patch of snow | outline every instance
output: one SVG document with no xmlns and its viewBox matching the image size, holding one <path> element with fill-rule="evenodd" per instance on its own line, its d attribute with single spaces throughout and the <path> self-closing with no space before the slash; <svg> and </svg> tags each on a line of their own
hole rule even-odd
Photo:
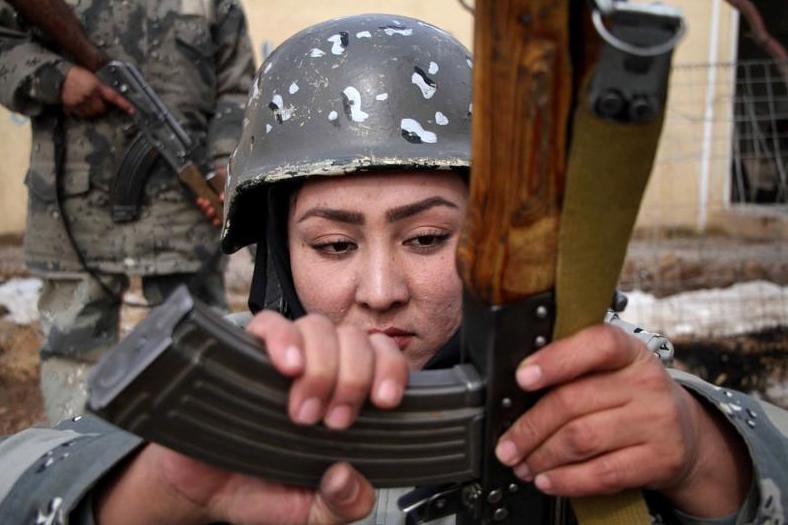
<svg viewBox="0 0 788 525">
<path fill-rule="evenodd" d="M 0 304 L 6 307 L 9 311 L 5 318 L 17 324 L 28 324 L 39 319 L 37 304 L 42 284 L 42 280 L 35 278 L 14 278 L 0 285 Z"/>
<path fill-rule="evenodd" d="M 660 299 L 638 290 L 626 293 L 629 300 L 626 310 L 621 314 L 622 318 L 652 332 L 658 332 L 668 336 L 723 337 L 759 332 L 768 329 L 788 325 L 788 288 L 766 281 L 752 281 L 738 284 L 722 289 L 707 289 L 680 293 Z"/>
</svg>

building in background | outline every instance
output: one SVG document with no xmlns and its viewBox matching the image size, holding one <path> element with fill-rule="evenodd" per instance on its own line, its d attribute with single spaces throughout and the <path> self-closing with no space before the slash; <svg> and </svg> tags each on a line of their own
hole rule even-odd
<svg viewBox="0 0 788 525">
<path fill-rule="evenodd" d="M 745 21 L 723 0 L 671 0 L 685 11 L 690 32 L 677 50 L 669 107 L 662 145 L 638 225 L 693 230 L 749 231 L 752 235 L 786 235 L 786 165 L 788 161 L 788 94 L 777 67 L 751 38 Z M 352 0 L 284 2 L 272 0 L 243 0 L 258 58 L 298 30 L 324 19 L 360 12 L 389 12 L 425 19 L 449 30 L 472 49 L 472 16 L 459 0 L 398 0 L 357 2 Z M 4 189 L 0 194 L 0 233 L 23 233 L 25 220 L 25 193 L 23 185 L 30 145 L 26 119 L 0 109 L 0 183 Z M 788 41 L 788 8 L 783 0 L 765 0 L 757 3 L 776 38 Z"/>
<path fill-rule="evenodd" d="M 657 227 L 785 240 L 788 236 L 788 191 L 786 184 L 786 169 L 788 162 L 788 62 L 775 60 L 757 43 L 747 20 L 723 0 L 691 1 L 678 2 L 686 12 L 690 29 L 675 58 L 664 133 L 654 172 L 639 221 L 641 227 Z M 788 45 L 788 5 L 782 0 L 766 0 L 756 2 L 769 31 L 784 46 Z"/>
</svg>

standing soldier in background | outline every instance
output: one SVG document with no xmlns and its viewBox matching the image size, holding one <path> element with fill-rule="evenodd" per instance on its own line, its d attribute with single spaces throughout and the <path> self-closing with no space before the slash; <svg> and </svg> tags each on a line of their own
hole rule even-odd
<svg viewBox="0 0 788 525">
<path fill-rule="evenodd" d="M 112 184 L 138 133 L 129 116 L 131 105 L 87 70 L 75 64 L 4 1 L 0 0 L 0 102 L 11 110 L 28 115 L 32 125 L 32 155 L 26 182 L 29 191 L 25 252 L 27 268 L 45 280 L 38 306 L 46 339 L 41 349 L 41 382 L 47 415 L 51 423 L 82 411 L 85 398 L 84 380 L 87 369 L 118 337 L 120 301 L 132 275 L 142 277 L 143 291 L 148 303 L 158 303 L 180 284 L 186 284 L 196 295 L 215 307 L 226 309 L 218 231 L 196 206 L 193 197 L 182 187 L 174 172 L 159 158 L 147 167 L 145 188 L 138 219 L 128 222 L 114 222 L 111 213 Z M 91 41 L 111 57 L 135 64 L 196 143 L 198 158 L 221 173 L 240 133 L 247 93 L 255 70 L 243 9 L 237 0 L 133 0 L 119 4 L 106 0 L 87 0 L 73 7 Z M 71 235 L 80 255 L 72 248 Z"/>
</svg>

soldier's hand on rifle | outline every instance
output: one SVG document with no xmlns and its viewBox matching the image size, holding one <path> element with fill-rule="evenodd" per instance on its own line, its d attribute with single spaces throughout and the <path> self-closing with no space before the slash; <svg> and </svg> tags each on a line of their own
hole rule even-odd
<svg viewBox="0 0 788 525">
<path fill-rule="evenodd" d="M 544 396 L 501 437 L 496 448 L 498 458 L 524 480 L 533 480 L 542 491 L 552 495 L 573 496 L 607 494 L 630 488 L 645 488 L 660 491 L 680 510 L 699 517 L 719 517 L 738 511 L 750 486 L 751 466 L 743 444 L 732 426 L 722 421 L 719 411 L 701 402 L 671 378 L 657 358 L 637 339 L 613 327 L 597 326 L 582 331 L 570 338 L 552 343 L 523 361 L 517 370 L 517 382 L 526 392 L 546 389 Z"/>
<path fill-rule="evenodd" d="M 369 513 L 374 503 L 374 491 L 367 481 L 348 464 L 335 464 L 326 471 L 317 490 L 288 486 L 241 474 L 225 471 L 152 443 L 147 445 L 112 479 L 98 490 L 96 504 L 97 522 L 116 525 L 203 524 L 222 522 L 261 525 L 301 524 L 330 525 L 346 523 L 360 519 Z"/>
<path fill-rule="evenodd" d="M 202 197 L 197 197 L 196 202 L 195 200 L 197 206 L 213 225 L 217 227 L 221 226 L 222 218 L 210 203 L 209 199 Z M 213 176 L 218 181 L 217 185 L 223 188 L 226 182 L 227 176 L 227 172 L 226 163 L 218 162 L 215 164 Z M 219 200 L 224 203 L 224 192 L 222 191 L 219 195 Z"/>
<path fill-rule="evenodd" d="M 200 210 L 212 224 L 217 227 L 221 226 L 222 221 L 222 217 L 220 217 L 214 208 L 210 203 L 208 199 L 201 197 L 197 197 L 195 201 L 197 206 Z M 219 196 L 220 201 L 224 202 L 224 193 L 220 193 Z"/>
<path fill-rule="evenodd" d="M 268 525 L 280 525 L 284 523 L 330 525 L 356 521 L 369 513 L 374 505 L 374 490 L 368 481 L 348 464 L 338 463 L 327 469 L 317 489 L 289 486 L 246 475 L 224 471 L 155 444 L 149 444 L 120 472 L 99 489 L 96 508 L 99 523 L 128 524 L 164 523 L 195 524 L 223 522 Z M 395 342 L 384 334 L 371 334 L 354 327 L 337 327 L 324 316 L 308 315 L 294 322 L 274 312 L 265 311 L 256 315 L 246 330 L 263 340 L 273 363 L 280 372 L 293 379 L 289 400 L 288 414 L 297 424 L 310 425 L 321 421 L 330 428 L 340 429 L 350 426 L 367 397 L 379 408 L 391 408 L 399 404 L 408 379 L 408 366 Z"/>
<path fill-rule="evenodd" d="M 248 324 L 247 330 L 264 341 L 273 363 L 280 372 L 293 379 L 289 399 L 288 410 L 290 418 L 298 424 L 309 425 L 322 421 L 328 428 L 343 429 L 351 425 L 367 397 L 379 408 L 392 408 L 398 405 L 408 380 L 408 368 L 406 360 L 393 339 L 381 333 L 368 334 L 359 328 L 348 326 L 336 326 L 325 316 L 313 314 L 307 315 L 293 322 L 274 312 L 262 311 Z"/>
<path fill-rule="evenodd" d="M 83 118 L 93 118 L 104 114 L 113 104 L 131 115 L 134 111 L 133 106 L 123 97 L 111 88 L 102 82 L 91 71 L 74 64 L 68 71 L 62 85 L 61 92 L 61 99 L 65 113 Z"/>
</svg>

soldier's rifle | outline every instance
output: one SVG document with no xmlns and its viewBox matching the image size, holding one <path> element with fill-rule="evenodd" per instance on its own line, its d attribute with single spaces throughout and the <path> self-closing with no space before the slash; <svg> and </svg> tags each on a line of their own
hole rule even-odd
<svg viewBox="0 0 788 525">
<path fill-rule="evenodd" d="M 661 130 L 671 51 L 683 29 L 680 13 L 665 6 L 638 6 L 616 2 L 597 2 L 592 9 L 581 0 L 476 0 L 472 173 L 468 216 L 457 255 L 464 284 L 463 363 L 451 369 L 413 372 L 400 407 L 388 412 L 367 405 L 349 430 L 337 433 L 319 425 L 305 428 L 289 422 L 286 409 L 289 382 L 275 371 L 258 341 L 191 299 L 183 289 L 139 325 L 91 374 L 89 409 L 135 434 L 222 467 L 283 482 L 315 486 L 329 464 L 348 460 L 377 487 L 421 486 L 399 502 L 414 524 L 455 513 L 462 523 L 563 523 L 567 518 L 566 506 L 514 477 L 494 456 L 495 442 L 510 423 L 536 402 L 536 396 L 523 393 L 515 384 L 515 369 L 522 359 L 551 340 L 602 321 L 613 292 Z M 596 498 L 572 501 L 580 523 L 646 523 L 645 505 L 631 493 L 599 506 Z"/>
<path fill-rule="evenodd" d="M 180 181 L 198 197 L 206 199 L 220 218 L 223 214 L 223 205 L 220 195 L 224 190 L 225 177 L 215 170 L 202 168 L 194 157 L 195 144 L 172 113 L 134 65 L 123 61 L 113 60 L 88 38 L 80 21 L 70 6 L 62 0 L 8 0 L 28 23 L 34 26 L 63 53 L 76 63 L 94 73 L 100 80 L 114 89 L 129 101 L 135 109 L 132 119 L 141 134 L 135 139 L 123 158 L 112 188 L 112 217 L 117 223 L 135 220 L 138 216 L 145 183 L 151 166 L 160 155 L 176 173 Z"/>
</svg>

